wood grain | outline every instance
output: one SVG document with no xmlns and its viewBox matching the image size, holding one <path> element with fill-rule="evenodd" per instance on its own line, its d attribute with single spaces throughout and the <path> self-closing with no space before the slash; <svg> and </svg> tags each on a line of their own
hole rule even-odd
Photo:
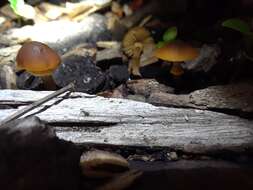
<svg viewBox="0 0 253 190">
<path fill-rule="evenodd" d="M 35 114 L 42 119 L 55 127 L 58 136 L 63 139 L 70 140 L 78 144 L 102 144 L 113 145 L 136 146 L 161 147 L 165 147 L 186 152 L 197 153 L 201 153 L 223 151 L 240 151 L 251 150 L 253 147 L 253 121 L 229 115 L 204 110 L 158 107 L 150 104 L 122 99 L 111 99 L 100 97 L 96 97 L 81 93 L 73 93 L 66 99 L 57 98 L 40 107 L 29 114 Z M 51 92 L 41 92 L 16 90 L 0 90 L 0 102 L 9 102 L 30 103 L 46 95 Z M 0 120 L 17 110 L 15 109 L 2 109 L 0 112 Z"/>
</svg>

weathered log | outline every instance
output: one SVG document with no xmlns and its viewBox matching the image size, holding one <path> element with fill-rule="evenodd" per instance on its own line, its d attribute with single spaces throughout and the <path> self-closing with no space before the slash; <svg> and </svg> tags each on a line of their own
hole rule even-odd
<svg viewBox="0 0 253 190">
<path fill-rule="evenodd" d="M 166 93 L 160 92 L 156 92 L 150 95 L 148 102 L 153 104 L 165 106 L 184 107 L 196 108 L 200 109 L 225 110 L 230 110 L 246 112 L 253 112 L 253 86 L 252 82 L 243 82 L 227 85 L 213 86 L 205 89 L 197 90 L 189 94 L 183 95 L 177 95 Z"/>
<path fill-rule="evenodd" d="M 166 189 L 169 187 L 176 189 L 186 189 L 179 183 L 183 181 L 189 190 L 203 189 L 201 183 L 213 189 L 238 189 L 251 190 L 253 185 L 251 181 L 253 171 L 252 169 L 253 165 L 245 162 L 242 164 L 233 162 L 209 160 L 180 160 L 176 162 L 160 161 L 148 162 L 132 160 L 130 162 L 131 171 L 127 172 L 122 175 L 119 174 L 114 180 L 105 183 L 98 178 L 89 180 L 89 178 L 82 178 L 79 166 L 79 162 L 82 151 L 73 144 L 56 138 L 54 131 L 34 116 L 29 118 L 17 120 L 0 128 L 0 149 L 2 153 L 0 163 L 1 168 L 0 173 L 1 179 L 0 183 L 6 189 L 19 190 L 20 188 L 27 189 L 56 189 L 80 189 L 95 189 L 99 186 L 103 189 L 121 189 L 138 174 L 143 173 L 133 185 L 130 189 L 154 189 L 159 184 L 159 189 Z M 98 161 L 106 161 L 102 154 L 111 155 L 108 153 L 95 150 L 93 153 L 97 152 L 103 157 Z M 104 170 L 111 171 L 112 164 Z M 20 167 L 13 167 L 13 163 L 17 164 Z M 24 183 L 20 183 L 20 178 L 24 179 Z M 115 156 L 116 162 L 119 156 Z M 40 183 L 43 179 L 43 184 Z M 7 182 L 12 181 L 12 183 Z"/>
<path fill-rule="evenodd" d="M 45 121 L 57 127 L 57 135 L 61 138 L 72 141 L 79 144 L 105 144 L 116 145 L 139 146 L 151 146 L 166 147 L 187 152 L 191 152 L 200 153 L 222 151 L 243 151 L 247 148 L 250 151 L 253 147 L 253 121 L 248 120 L 237 117 L 224 114 L 201 110 L 157 107 L 150 104 L 121 99 L 109 99 L 91 96 L 81 93 L 73 93 L 70 97 L 61 101 L 57 98 L 36 110 L 31 114 L 35 114 Z M 2 90 L 0 93 L 0 102 L 15 102 L 19 103 L 32 102 L 48 94 L 49 92 Z M 0 120 L 17 110 L 15 109 L 5 109 L 0 112 Z"/>
</svg>

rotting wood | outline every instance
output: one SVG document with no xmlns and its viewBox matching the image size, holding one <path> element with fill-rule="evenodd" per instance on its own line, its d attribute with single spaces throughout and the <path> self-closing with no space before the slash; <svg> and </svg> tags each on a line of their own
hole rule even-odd
<svg viewBox="0 0 253 190">
<path fill-rule="evenodd" d="M 121 50 L 119 49 L 113 48 L 111 49 L 105 49 L 97 52 L 96 56 L 96 60 L 97 62 L 107 60 L 111 60 L 117 58 L 122 59 L 123 56 Z"/>
<path fill-rule="evenodd" d="M 29 40 L 38 41 L 45 43 L 54 49 L 62 53 L 64 53 L 68 50 L 77 45 L 88 42 L 94 42 L 98 40 L 98 38 L 101 40 L 109 40 L 111 39 L 110 35 L 110 31 L 106 27 L 106 19 L 103 15 L 95 14 L 90 16 L 89 16 L 84 19 L 79 23 L 63 20 L 54 21 L 43 23 L 39 23 L 32 26 L 26 26 L 19 28 L 15 28 L 11 29 L 0 35 L 0 39 L 5 39 L 4 45 L 9 45 L 9 46 Z M 42 34 L 48 34 L 43 36 Z"/>
<path fill-rule="evenodd" d="M 23 115 L 31 111 L 37 107 L 59 95 L 64 93 L 68 91 L 73 91 L 74 87 L 74 83 L 70 83 L 70 84 L 63 88 L 50 94 L 49 95 L 38 100 L 20 110 L 19 110 L 12 115 L 10 115 L 4 119 L 0 122 L 0 127 L 3 124 L 5 124 L 13 120 L 17 119 Z"/>
<path fill-rule="evenodd" d="M 221 109 L 226 110 L 232 110 L 246 112 L 253 112 L 253 81 L 249 82 L 242 82 L 228 85 L 212 86 L 205 89 L 197 90 L 189 94 L 183 95 L 177 95 L 166 93 L 160 92 L 156 92 L 151 94 L 147 101 L 152 104 L 165 106 L 184 107 L 196 108 L 201 109 L 210 109 L 217 110 Z"/>
<path fill-rule="evenodd" d="M 153 79 L 139 79 L 137 80 L 131 80 L 127 81 L 126 85 L 127 85 L 128 90 L 134 94 L 141 95 L 146 96 L 144 97 L 149 97 L 150 95 L 151 94 L 161 92 L 165 93 L 174 94 L 174 88 L 167 86 L 158 82 L 157 80 Z"/>
<path fill-rule="evenodd" d="M 15 61 L 17 53 L 21 46 L 19 45 L 15 45 L 13 46 L 8 47 L 4 48 L 1 48 L 0 55 L 0 67 L 2 67 L 2 66 L 7 64 L 8 65 L 13 65 L 11 66 L 15 65 Z"/>
<path fill-rule="evenodd" d="M 33 112 L 43 120 L 56 127 L 57 135 L 61 138 L 72 141 L 78 144 L 97 144 L 118 145 L 160 147 L 165 147 L 186 152 L 197 153 L 201 153 L 223 151 L 245 151 L 245 149 L 252 150 L 253 146 L 253 121 L 248 120 L 233 116 L 204 110 L 158 107 L 145 103 L 122 99 L 111 99 L 91 96 L 81 93 L 72 93 L 69 98 L 64 100 L 57 104 L 58 98 L 45 104 L 48 109 L 43 106 Z M 0 102 L 9 102 L 13 101 L 20 102 L 33 102 L 51 92 L 20 91 L 10 90 L 2 90 L 0 93 Z M 15 109 L 6 109 L 0 111 L 0 119 L 2 119 L 17 110 Z M 42 108 L 44 112 L 39 112 Z"/>
</svg>

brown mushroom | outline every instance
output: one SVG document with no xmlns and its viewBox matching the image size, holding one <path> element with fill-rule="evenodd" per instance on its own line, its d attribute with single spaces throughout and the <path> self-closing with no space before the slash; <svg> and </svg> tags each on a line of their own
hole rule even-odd
<svg viewBox="0 0 253 190">
<path fill-rule="evenodd" d="M 142 53 L 145 46 L 149 44 L 154 44 L 154 41 L 149 31 L 144 27 L 135 27 L 128 31 L 124 37 L 122 43 L 124 53 L 133 59 L 130 60 L 128 71 L 134 75 L 142 76 L 141 75 L 139 70 L 140 62 L 140 57 Z"/>
<path fill-rule="evenodd" d="M 17 69 L 22 70 L 20 69 L 25 70 L 35 76 L 40 76 L 42 79 L 44 83 L 45 88 L 48 90 L 55 90 L 56 86 L 53 80 L 52 75 L 53 72 L 58 66 L 61 62 L 61 60 L 58 54 L 52 49 L 46 45 L 40 42 L 32 41 L 24 44 L 19 51 L 16 58 L 17 68 Z"/>
<path fill-rule="evenodd" d="M 87 176 L 88 177 L 97 178 L 112 177 L 116 175 L 120 174 L 128 170 L 129 170 L 129 165 L 126 159 L 125 159 L 121 156 L 120 155 L 104 151 L 98 150 L 92 150 L 94 151 L 90 151 L 83 153 L 80 159 L 80 163 L 83 175 Z"/>
<path fill-rule="evenodd" d="M 199 50 L 186 43 L 179 41 L 174 41 L 167 44 L 160 48 L 156 49 L 154 53 L 155 57 L 156 57 L 163 60 L 168 61 L 173 63 L 170 73 L 174 75 L 175 76 L 181 76 L 184 72 L 182 66 L 181 68 L 181 63 L 186 61 L 190 61 L 193 60 L 199 56 Z"/>
</svg>

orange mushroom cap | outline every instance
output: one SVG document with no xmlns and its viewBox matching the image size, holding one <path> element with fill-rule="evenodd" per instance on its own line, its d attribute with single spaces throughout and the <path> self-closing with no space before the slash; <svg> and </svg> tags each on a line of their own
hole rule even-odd
<svg viewBox="0 0 253 190">
<path fill-rule="evenodd" d="M 32 41 L 31 42 L 25 43 L 21 48 L 18 53 L 16 58 L 17 66 L 18 69 L 23 69 L 30 73 L 35 75 L 38 76 L 44 76 L 51 75 L 53 71 L 57 68 L 61 61 L 61 60 L 58 54 L 52 49 L 46 45 L 40 42 Z"/>
<path fill-rule="evenodd" d="M 199 56 L 199 50 L 186 43 L 178 41 L 174 41 L 167 44 L 160 48 L 156 49 L 154 53 L 155 57 L 156 57 L 163 60 L 173 62 L 178 62 L 189 61 L 193 60 L 197 57 Z"/>
</svg>

